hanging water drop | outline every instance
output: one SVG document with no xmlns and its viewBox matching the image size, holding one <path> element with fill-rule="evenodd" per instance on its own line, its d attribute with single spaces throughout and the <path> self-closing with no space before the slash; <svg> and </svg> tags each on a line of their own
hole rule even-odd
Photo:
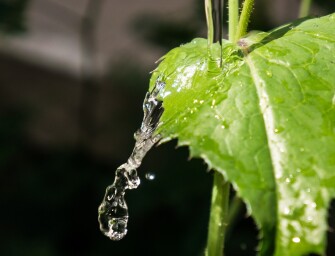
<svg viewBox="0 0 335 256">
<path fill-rule="evenodd" d="M 158 95 L 165 87 L 165 82 L 157 81 L 153 90 L 147 93 L 143 105 L 144 117 L 140 128 L 134 135 L 136 142 L 132 153 L 127 162 L 118 167 L 115 173 L 114 183 L 107 188 L 102 202 L 98 210 L 98 220 L 100 224 L 100 230 L 112 240 L 116 241 L 122 239 L 127 234 L 128 212 L 128 208 L 125 199 L 125 191 L 128 189 L 134 189 L 139 186 L 140 182 L 136 169 L 140 166 L 143 159 L 146 154 L 160 139 L 160 135 L 153 135 L 159 123 L 159 120 L 164 110 L 161 101 L 157 99 Z"/>
</svg>

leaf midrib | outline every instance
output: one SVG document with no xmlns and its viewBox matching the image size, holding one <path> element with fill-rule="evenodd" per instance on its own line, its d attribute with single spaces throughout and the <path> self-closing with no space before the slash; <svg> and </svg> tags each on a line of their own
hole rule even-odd
<svg viewBox="0 0 335 256">
<path fill-rule="evenodd" d="M 277 137 L 275 134 L 274 119 L 274 115 L 272 111 L 271 107 L 269 103 L 269 97 L 265 89 L 265 81 L 261 78 L 253 60 L 250 54 L 245 57 L 246 64 L 250 71 L 251 78 L 255 87 L 259 103 L 259 110 L 261 114 L 265 133 L 266 142 L 268 146 L 268 150 L 270 158 L 271 158 L 272 174 L 274 186 L 274 196 L 276 204 L 275 205 L 276 209 L 275 210 L 276 214 L 275 219 L 275 231 L 278 227 L 278 219 L 279 215 L 278 210 L 278 193 L 277 185 L 275 181 L 276 176 L 282 175 L 283 171 L 280 162 L 281 154 L 277 147 L 277 143 L 281 143 L 277 141 Z"/>
</svg>

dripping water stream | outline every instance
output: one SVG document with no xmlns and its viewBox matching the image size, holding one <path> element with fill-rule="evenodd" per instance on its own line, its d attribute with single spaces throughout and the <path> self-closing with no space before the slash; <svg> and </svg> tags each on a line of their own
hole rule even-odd
<svg viewBox="0 0 335 256">
<path fill-rule="evenodd" d="M 166 83 L 157 80 L 155 86 L 152 91 L 147 93 L 143 105 L 144 117 L 140 129 L 135 133 L 134 137 L 136 141 L 134 148 L 127 162 L 118 167 L 115 173 L 115 178 L 113 184 L 107 187 L 105 195 L 98 211 L 98 220 L 100 224 L 100 230 L 112 240 L 116 241 L 122 239 L 127 233 L 127 225 L 129 216 L 128 209 L 125 199 L 126 190 L 130 189 L 134 189 L 138 187 L 140 182 L 136 169 L 140 166 L 143 159 L 146 154 L 161 138 L 159 134 L 154 134 L 164 110 L 162 103 L 157 97 L 164 88 Z M 213 2 L 213 13 L 212 20 L 214 28 L 214 37 L 212 41 L 221 43 L 222 35 L 222 20 L 223 0 L 208 0 Z M 221 51 L 221 60 L 220 64 L 222 67 L 222 48 Z"/>
<path fill-rule="evenodd" d="M 128 208 L 125 199 L 125 193 L 127 189 L 134 189 L 139 186 L 140 182 L 136 169 L 140 166 L 143 159 L 146 154 L 160 139 L 160 134 L 154 135 L 156 129 L 164 109 L 161 101 L 157 99 L 158 94 L 165 88 L 165 82 L 157 81 L 153 90 L 147 93 L 143 105 L 144 117 L 140 128 L 134 135 L 135 140 L 136 140 L 134 148 L 127 162 L 118 167 L 115 173 L 115 178 L 113 184 L 107 187 L 105 195 L 98 211 L 98 220 L 100 224 L 100 230 L 112 240 L 116 241 L 122 239 L 127 234 L 128 212 Z"/>
</svg>

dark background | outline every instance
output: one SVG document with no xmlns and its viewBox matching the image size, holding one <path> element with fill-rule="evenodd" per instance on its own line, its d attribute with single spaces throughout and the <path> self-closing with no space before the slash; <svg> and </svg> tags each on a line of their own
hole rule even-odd
<svg viewBox="0 0 335 256">
<path fill-rule="evenodd" d="M 197 37 L 206 37 L 206 30 L 203 0 L 171 1 L 162 0 L 130 1 L 104 1 L 0 0 L 0 228 L 0 255 L 41 255 L 45 256 L 62 255 L 202 255 L 206 242 L 212 175 L 200 159 L 188 160 L 188 151 L 185 147 L 176 149 L 176 142 L 171 142 L 151 150 L 138 170 L 141 180 L 140 188 L 126 193 L 130 216 L 127 236 L 119 242 L 111 241 L 100 233 L 97 220 L 97 209 L 103 197 L 105 188 L 113 182 L 115 169 L 128 159 L 134 145 L 133 134 L 140 125 L 142 117 L 142 103 L 150 76 L 149 72 L 154 69 L 156 60 L 170 49 Z M 252 17 L 251 29 L 267 30 L 297 17 L 299 1 L 258 1 Z M 258 235 L 252 220 L 246 214 L 243 206 L 227 242 L 227 255 L 255 255 Z M 335 12 L 334 0 L 314 1 L 312 12 L 315 16 Z M 145 173 L 155 173 L 155 180 L 149 180 L 145 178 Z M 329 244 L 328 255 L 334 255 L 334 242 Z M 329 239 L 335 242 L 333 233 L 329 232 Z"/>
</svg>

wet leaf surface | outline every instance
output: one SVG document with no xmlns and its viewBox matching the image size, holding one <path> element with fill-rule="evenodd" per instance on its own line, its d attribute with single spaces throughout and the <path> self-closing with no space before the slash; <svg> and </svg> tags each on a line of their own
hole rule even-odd
<svg viewBox="0 0 335 256">
<path fill-rule="evenodd" d="M 192 157 L 202 157 L 210 167 L 220 172 L 231 182 L 241 198 L 246 202 L 249 211 L 261 229 L 262 239 L 260 255 L 268 255 L 275 248 L 274 256 L 303 255 L 310 253 L 323 253 L 325 249 L 326 218 L 329 202 L 335 195 L 335 101 L 335 14 L 324 17 L 298 21 L 268 33 L 261 33 L 242 40 L 236 45 L 223 40 L 223 66 L 219 67 L 220 48 L 216 43 L 208 50 L 206 39 L 198 39 L 174 49 L 167 54 L 154 72 L 151 81 L 151 89 L 158 80 L 167 84 L 159 96 L 163 102 L 164 111 L 158 131 L 165 141 L 178 137 L 179 145 L 189 146 Z"/>
</svg>

